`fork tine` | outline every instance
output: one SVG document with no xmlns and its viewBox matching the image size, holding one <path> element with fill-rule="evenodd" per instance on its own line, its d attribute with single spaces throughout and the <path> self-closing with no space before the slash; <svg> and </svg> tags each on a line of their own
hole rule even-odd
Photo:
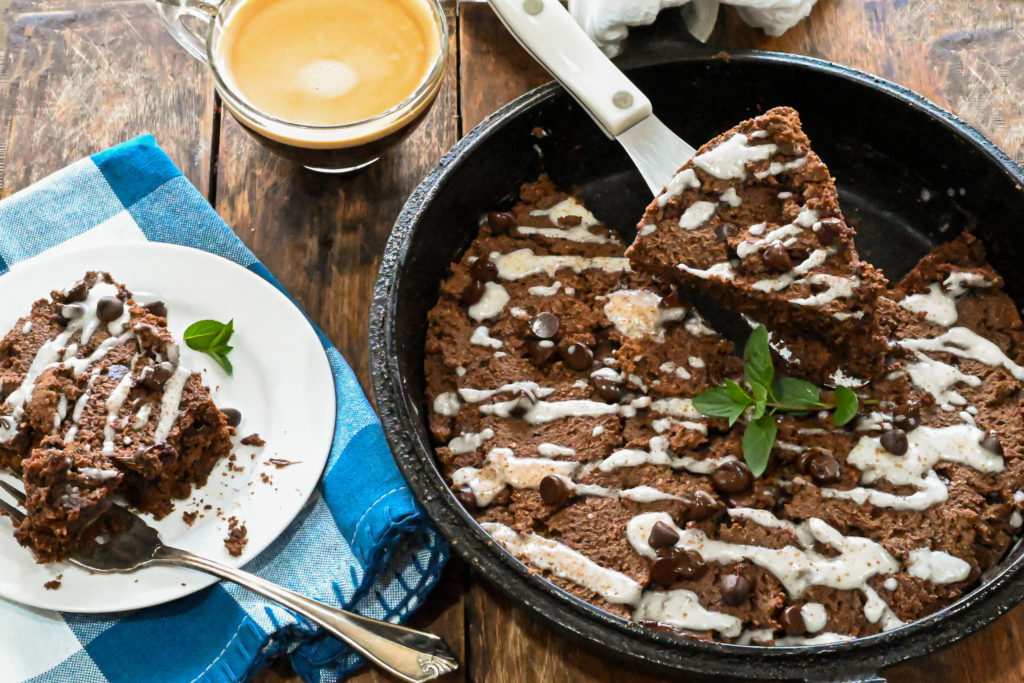
<svg viewBox="0 0 1024 683">
<path fill-rule="evenodd" d="M 0 486 L 6 491 L 14 497 L 19 504 L 24 504 L 27 496 L 21 491 L 4 481 L 0 480 Z"/>
<path fill-rule="evenodd" d="M 2 498 L 0 498 L 0 510 L 2 510 L 16 522 L 20 524 L 25 518 L 25 514 L 15 507 L 11 505 Z"/>
</svg>

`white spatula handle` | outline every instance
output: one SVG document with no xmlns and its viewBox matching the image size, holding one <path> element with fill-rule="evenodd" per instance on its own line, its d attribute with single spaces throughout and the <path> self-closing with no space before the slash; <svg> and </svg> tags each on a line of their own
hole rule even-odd
<svg viewBox="0 0 1024 683">
<path fill-rule="evenodd" d="M 599 49 L 557 0 L 488 0 L 489 4 L 512 34 L 573 96 L 610 136 L 617 136 L 651 114 L 652 108 L 650 101 Z"/>
</svg>

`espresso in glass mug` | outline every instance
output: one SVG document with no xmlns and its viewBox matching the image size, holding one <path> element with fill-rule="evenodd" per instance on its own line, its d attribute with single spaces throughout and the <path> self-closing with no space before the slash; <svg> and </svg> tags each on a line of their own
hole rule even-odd
<svg viewBox="0 0 1024 683">
<path fill-rule="evenodd" d="M 447 24 L 438 0 L 226 0 L 215 4 L 196 0 L 161 0 L 156 8 L 172 34 L 194 56 L 208 64 L 224 105 L 251 134 L 276 152 L 316 170 L 332 172 L 352 171 L 375 161 L 384 150 L 406 136 L 423 117 L 438 92 L 445 64 Z M 205 37 L 191 30 L 195 20 L 205 24 Z"/>
</svg>

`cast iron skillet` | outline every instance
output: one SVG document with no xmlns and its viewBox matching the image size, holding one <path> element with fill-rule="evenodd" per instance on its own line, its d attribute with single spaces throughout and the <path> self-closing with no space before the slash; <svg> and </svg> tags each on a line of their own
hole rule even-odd
<svg viewBox="0 0 1024 683">
<path fill-rule="evenodd" d="M 831 679 L 864 676 L 897 662 L 940 649 L 990 623 L 1024 598 L 1024 549 L 1019 542 L 977 589 L 946 609 L 894 631 L 841 644 L 782 648 L 707 643 L 650 630 L 595 608 L 528 572 L 524 565 L 492 541 L 455 499 L 433 461 L 423 396 L 423 365 L 426 319 L 450 264 L 474 238 L 481 213 L 512 204 L 519 185 L 546 171 L 561 187 L 576 187 L 591 210 L 628 240 L 651 195 L 619 145 L 605 138 L 563 90 L 552 84 L 534 90 L 490 116 L 455 146 L 412 194 L 391 233 L 377 278 L 371 317 L 372 379 L 378 407 L 394 455 L 415 495 L 458 554 L 473 568 L 542 622 L 628 664 L 663 674 L 683 671 L 716 676 Z M 857 227 L 859 252 L 895 281 L 935 244 L 969 228 L 980 237 L 1014 300 L 1024 303 L 1024 189 L 1024 170 L 968 125 L 905 88 L 848 68 L 808 58 L 770 53 L 741 53 L 727 60 L 695 57 L 629 71 L 629 76 L 651 97 L 657 115 L 684 138 L 698 145 L 741 120 L 780 104 L 796 107 L 815 149 L 836 176 L 844 212 Z"/>
</svg>

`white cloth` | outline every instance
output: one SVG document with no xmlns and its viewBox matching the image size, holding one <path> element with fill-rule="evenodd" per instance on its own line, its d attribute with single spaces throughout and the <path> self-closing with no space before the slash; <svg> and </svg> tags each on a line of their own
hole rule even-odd
<svg viewBox="0 0 1024 683">
<path fill-rule="evenodd" d="M 708 39 L 717 18 L 720 0 L 569 0 L 569 9 L 577 21 L 609 56 L 617 55 L 630 27 L 651 24 L 662 9 L 681 7 L 686 24 L 691 33 L 702 42 Z M 735 6 L 741 18 L 750 25 L 761 28 L 770 36 L 779 36 L 808 15 L 817 0 L 721 0 L 726 4 Z"/>
</svg>

